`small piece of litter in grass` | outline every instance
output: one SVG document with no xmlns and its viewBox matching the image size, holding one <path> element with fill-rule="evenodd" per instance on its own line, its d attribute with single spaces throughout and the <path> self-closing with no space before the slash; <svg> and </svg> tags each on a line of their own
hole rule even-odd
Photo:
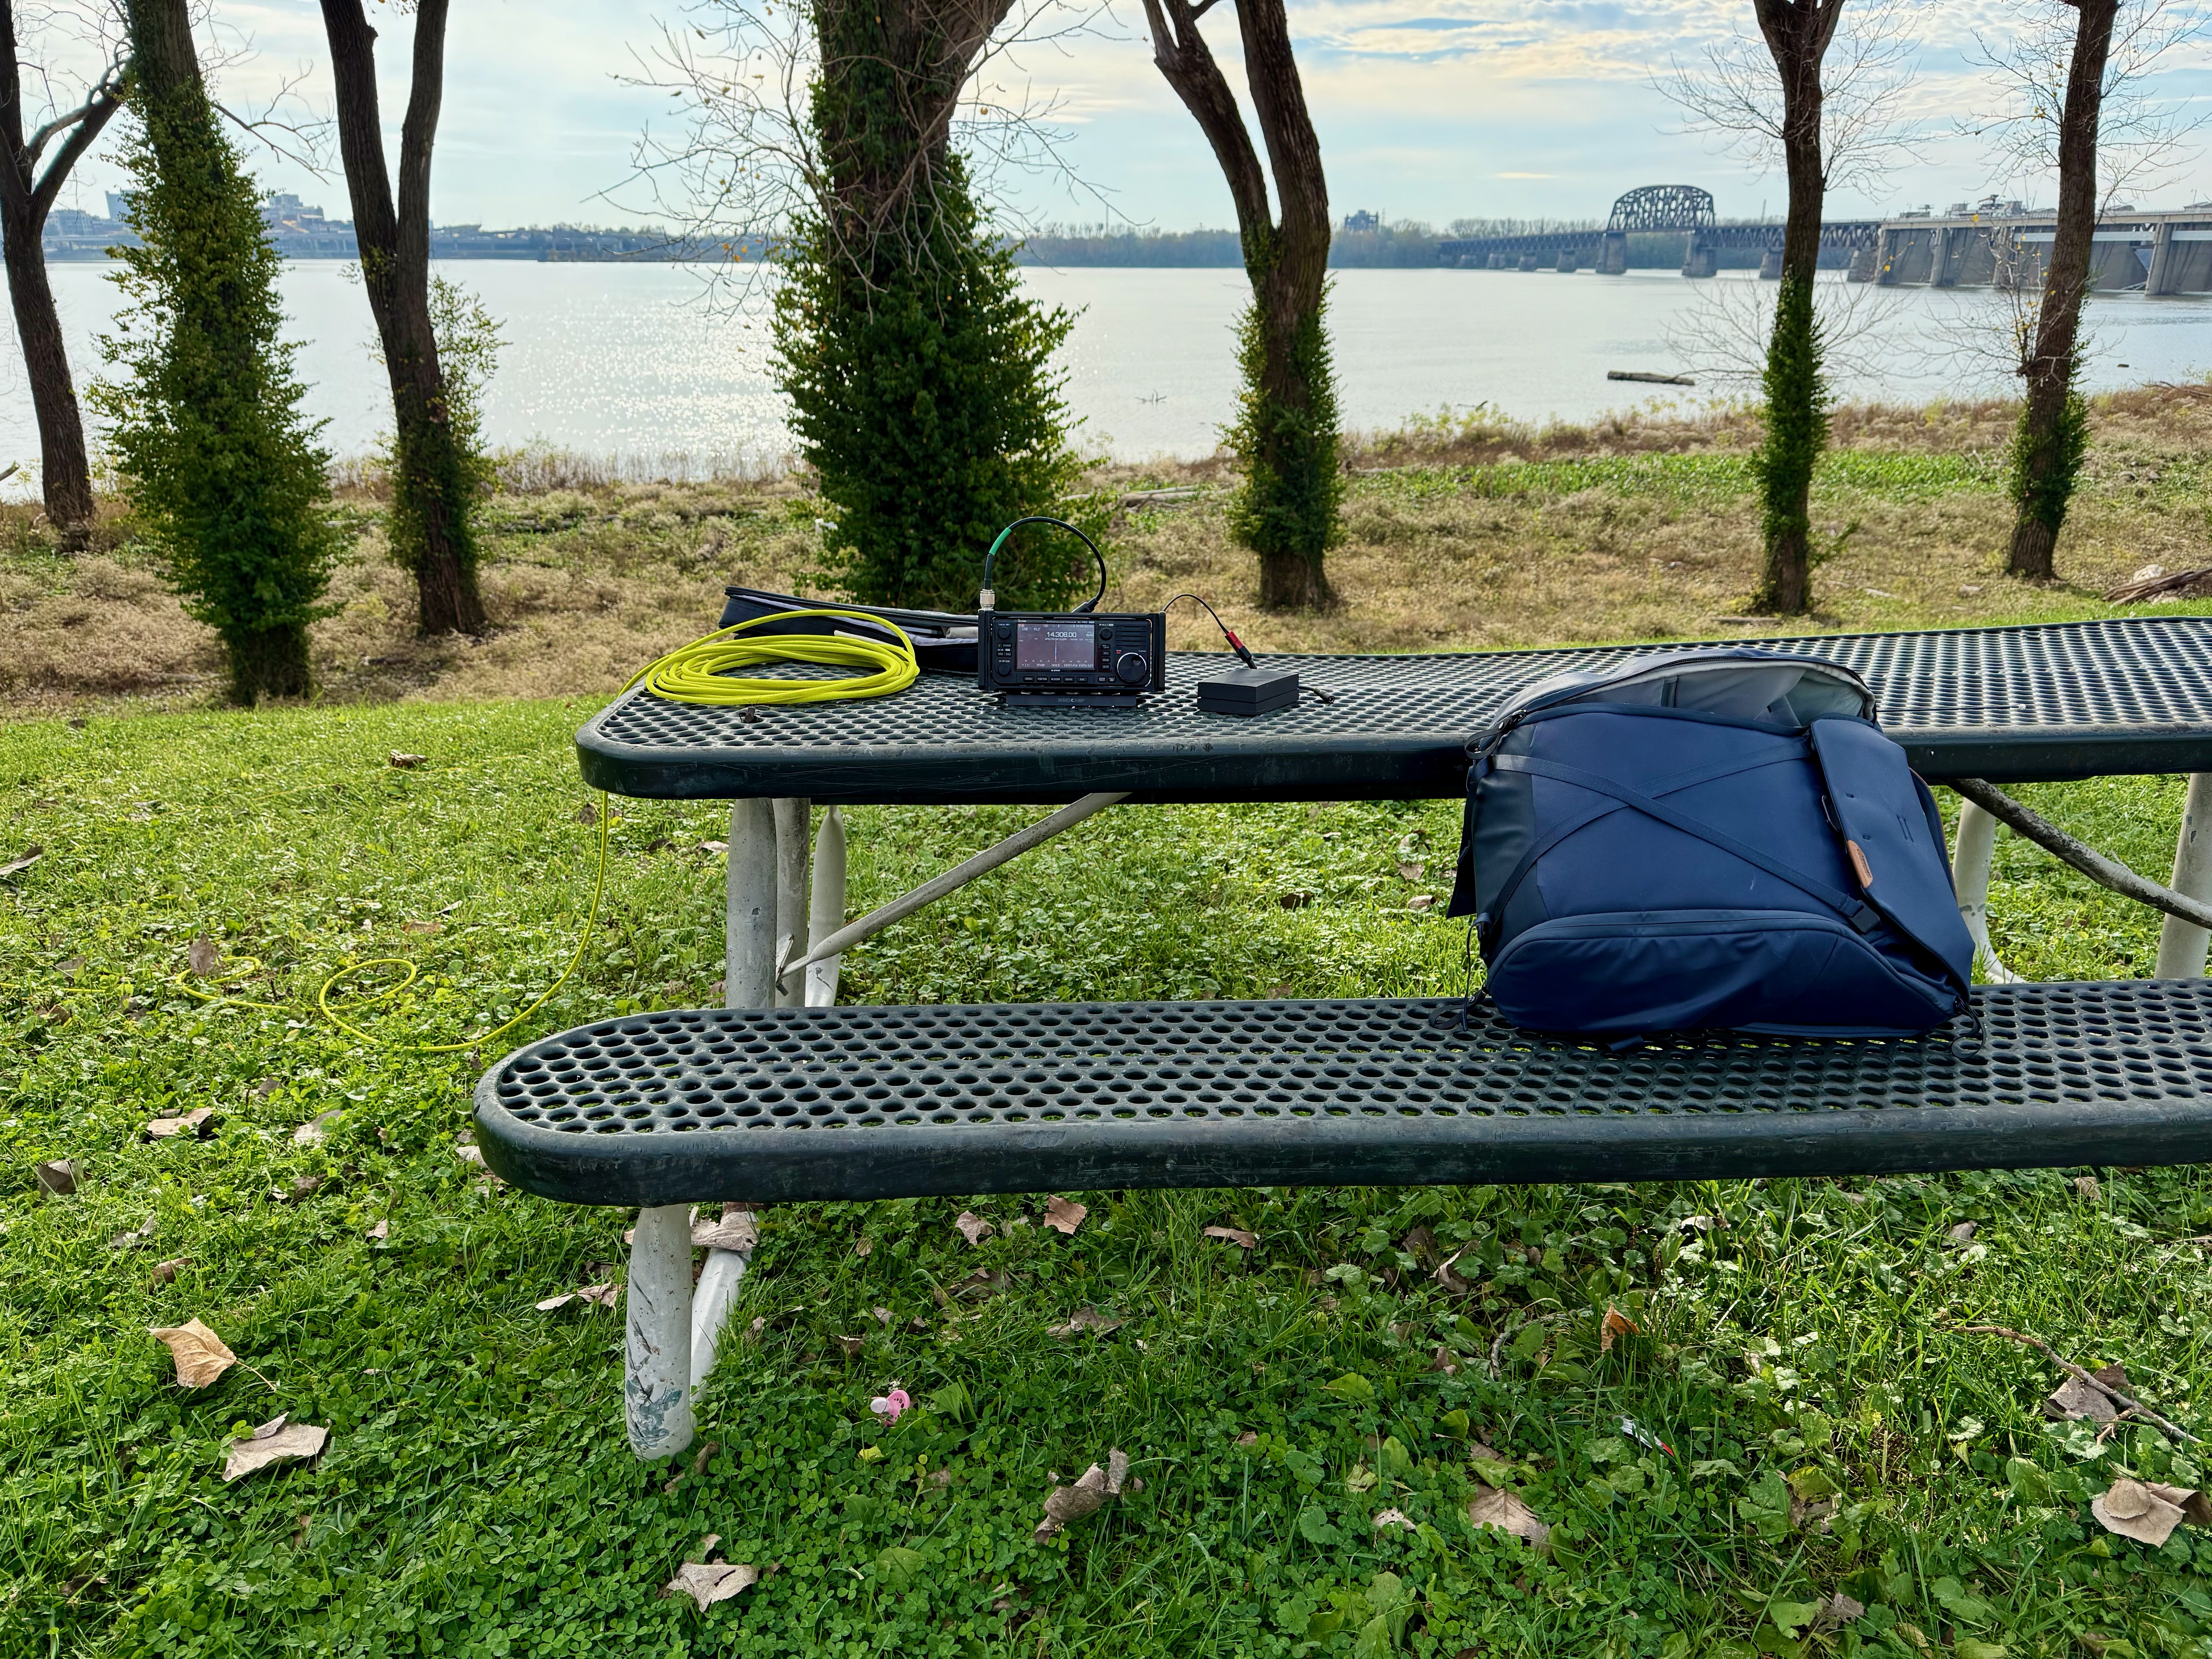
<svg viewBox="0 0 2212 1659">
<path fill-rule="evenodd" d="M 995 1231 L 992 1224 L 971 1212 L 963 1211 L 955 1220 L 956 1228 L 971 1246 L 979 1244 Z"/>
<path fill-rule="evenodd" d="M 0 866 L 0 879 L 19 874 L 37 862 L 43 854 L 43 847 L 35 844 L 27 848 L 22 854 Z"/>
<path fill-rule="evenodd" d="M 151 1328 L 149 1334 L 169 1346 L 174 1359 L 178 1382 L 187 1388 L 201 1388 L 215 1382 L 237 1359 L 217 1334 L 195 1317 L 177 1327 Z"/>
<path fill-rule="evenodd" d="M 2079 1378 L 2069 1375 L 2044 1401 L 2045 1415 L 2061 1421 L 2086 1419 L 2101 1425 L 2117 1422 L 2119 1410 L 2106 1394 Z M 2091 1371 L 2090 1376 L 2122 1394 L 2132 1394 L 2123 1366 L 2118 1364 Z"/>
<path fill-rule="evenodd" d="M 1379 1531 L 1392 1528 L 1400 1528 L 1409 1532 L 1417 1530 L 1416 1523 L 1396 1508 L 1388 1508 L 1375 1515 L 1372 1524 L 1374 1529 Z"/>
<path fill-rule="evenodd" d="M 1244 1230 L 1220 1225 L 1212 1225 L 1204 1229 L 1204 1237 L 1220 1239 L 1247 1251 L 1255 1249 L 1258 1241 L 1255 1234 Z"/>
<path fill-rule="evenodd" d="M 428 757 L 423 755 L 394 750 L 388 753 L 388 763 L 391 767 L 401 769 L 411 769 L 422 764 Z"/>
<path fill-rule="evenodd" d="M 289 1423 L 287 1414 L 282 1414 L 229 1443 L 222 1479 L 228 1484 L 276 1462 L 316 1456 L 323 1451 L 329 1437 L 325 1427 Z"/>
<path fill-rule="evenodd" d="M 1092 1307 L 1085 1307 L 1074 1314 L 1066 1323 L 1048 1328 L 1048 1334 L 1056 1338 L 1066 1338 L 1087 1328 L 1101 1337 L 1119 1328 L 1124 1322 L 1103 1314 Z"/>
<path fill-rule="evenodd" d="M 159 1117 L 150 1121 L 145 1125 L 144 1134 L 149 1139 L 162 1139 L 187 1134 L 204 1139 L 212 1134 L 215 1126 L 215 1114 L 212 1108 L 202 1107 L 176 1116 Z"/>
<path fill-rule="evenodd" d="M 383 1242 L 389 1238 L 389 1225 L 388 1219 L 380 1219 L 367 1231 L 366 1237 L 372 1241 Z"/>
<path fill-rule="evenodd" d="M 690 1596 L 702 1613 L 714 1604 L 732 1598 L 760 1581 L 760 1571 L 750 1565 L 710 1564 L 684 1564 L 660 1592 L 664 1597 L 682 1594 Z"/>
<path fill-rule="evenodd" d="M 869 1402 L 869 1409 L 886 1424 L 895 1423 L 899 1416 L 912 1406 L 911 1397 L 903 1389 L 894 1386 L 883 1395 L 872 1398 Z"/>
<path fill-rule="evenodd" d="M 2085 1175 L 2074 1178 L 2073 1186 L 2078 1196 L 2090 1201 L 2098 1201 L 2101 1197 L 2101 1188 L 2098 1178 L 2093 1175 Z"/>
<path fill-rule="evenodd" d="M 1550 1527 L 1538 1518 L 1513 1492 L 1479 1484 L 1476 1494 L 1468 1506 L 1468 1521 L 1476 1527 L 1497 1528 L 1524 1540 L 1540 1553 L 1549 1553 Z"/>
<path fill-rule="evenodd" d="M 2212 1509 L 2202 1493 L 2194 1490 L 2122 1478 L 2091 1502 L 2092 1514 L 2106 1530 L 2154 1547 L 2161 1547 L 2185 1519 L 2198 1525 L 2212 1525 Z"/>
<path fill-rule="evenodd" d="M 212 939 L 205 935 L 198 935 L 189 943 L 186 954 L 189 970 L 196 977 L 205 979 L 213 977 L 218 973 L 221 964 L 221 951 Z"/>
<path fill-rule="evenodd" d="M 116 1250 L 135 1249 L 149 1242 L 154 1236 L 157 1228 L 157 1218 L 150 1215 L 140 1227 L 118 1233 L 109 1241 L 109 1249 Z"/>
<path fill-rule="evenodd" d="M 717 1249 L 748 1255 L 758 1246 L 758 1225 L 751 1212 L 726 1209 L 717 1220 L 705 1220 L 694 1214 L 690 1224 L 690 1243 L 696 1248 Z"/>
<path fill-rule="evenodd" d="M 1608 1352 L 1616 1341 L 1628 1335 L 1639 1334 L 1640 1328 L 1634 1321 L 1612 1304 L 1608 1304 L 1601 1322 L 1601 1353 Z"/>
<path fill-rule="evenodd" d="M 1054 1195 L 1048 1198 L 1043 1219 L 1044 1224 L 1061 1232 L 1064 1236 L 1073 1237 L 1088 1213 L 1086 1206 Z"/>
<path fill-rule="evenodd" d="M 1949 1241 L 1955 1244 L 1965 1244 L 1973 1238 L 1978 1229 L 1978 1224 L 1972 1220 L 1966 1220 L 1949 1229 Z"/>
<path fill-rule="evenodd" d="M 295 1128 L 292 1138 L 295 1144 L 305 1146 L 320 1145 L 327 1137 L 328 1127 L 341 1115 L 343 1109 L 332 1107 Z"/>
<path fill-rule="evenodd" d="M 155 1285 L 173 1283 L 179 1269 L 192 1261 L 188 1255 L 159 1261 L 152 1270 L 151 1281 Z"/>
</svg>

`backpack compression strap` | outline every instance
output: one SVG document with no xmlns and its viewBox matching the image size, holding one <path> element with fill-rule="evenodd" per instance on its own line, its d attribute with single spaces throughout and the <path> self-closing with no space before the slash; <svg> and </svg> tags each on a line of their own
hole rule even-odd
<svg viewBox="0 0 2212 1659">
<path fill-rule="evenodd" d="M 1497 755 L 1490 762 L 1497 769 L 1545 777 L 1613 799 L 1634 810 L 1723 851 L 1807 893 L 1840 915 L 1862 935 L 1881 924 L 1881 915 L 1875 908 L 1825 882 L 1775 860 L 1709 824 L 1599 775 L 1581 769 L 1517 755 Z"/>
</svg>

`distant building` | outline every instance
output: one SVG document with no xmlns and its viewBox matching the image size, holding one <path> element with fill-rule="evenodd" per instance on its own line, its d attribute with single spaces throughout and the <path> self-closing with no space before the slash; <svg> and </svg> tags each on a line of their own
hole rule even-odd
<svg viewBox="0 0 2212 1659">
<path fill-rule="evenodd" d="M 1342 229 L 1348 233 L 1371 233 L 1379 231 L 1384 228 L 1381 216 L 1372 211 L 1360 210 L 1346 215 L 1342 222 Z"/>
</svg>

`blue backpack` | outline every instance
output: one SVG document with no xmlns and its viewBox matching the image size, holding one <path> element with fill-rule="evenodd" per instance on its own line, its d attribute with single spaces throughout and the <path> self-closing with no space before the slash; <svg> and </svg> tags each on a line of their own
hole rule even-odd
<svg viewBox="0 0 2212 1659">
<path fill-rule="evenodd" d="M 1452 915 L 1472 915 L 1487 971 L 1486 992 L 1509 1019 L 1530 1029 L 1617 1036 L 1716 1027 L 1779 1035 L 1866 1037 L 1922 1034 L 1966 1011 L 1973 945 L 1956 906 L 1939 812 L 1899 747 L 1878 729 L 1873 696 L 1856 673 L 1830 663 L 1770 650 L 1719 647 L 1632 657 L 1594 672 L 1563 674 L 1531 687 L 1474 742 Z"/>
</svg>

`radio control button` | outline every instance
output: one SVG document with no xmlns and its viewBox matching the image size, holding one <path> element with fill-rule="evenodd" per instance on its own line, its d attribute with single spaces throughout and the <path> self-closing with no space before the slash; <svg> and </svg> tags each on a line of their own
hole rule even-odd
<svg viewBox="0 0 2212 1659">
<path fill-rule="evenodd" d="M 995 629 L 998 639 L 1003 641 L 1012 641 L 1014 633 L 1013 624 L 1010 622 L 1001 621 L 996 623 Z"/>
<path fill-rule="evenodd" d="M 1147 658 L 1140 653 L 1125 652 L 1119 656 L 1115 669 L 1116 678 L 1125 684 L 1134 686 L 1141 684 L 1150 678 L 1151 665 Z"/>
</svg>

